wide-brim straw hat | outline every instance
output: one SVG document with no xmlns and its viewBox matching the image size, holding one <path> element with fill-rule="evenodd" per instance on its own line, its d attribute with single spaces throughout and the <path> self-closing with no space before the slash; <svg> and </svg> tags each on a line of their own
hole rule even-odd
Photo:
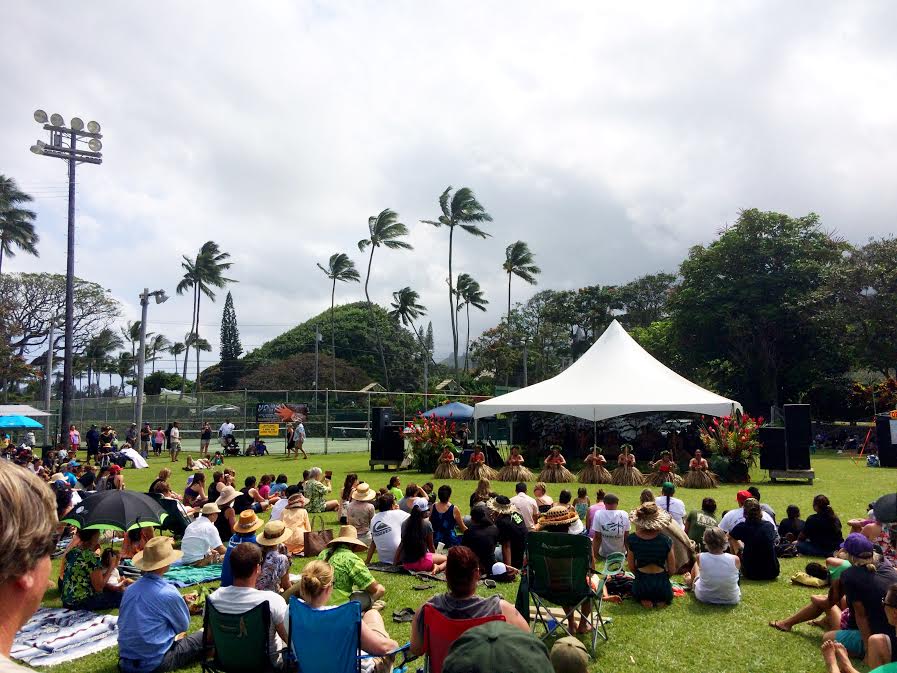
<svg viewBox="0 0 897 673">
<path fill-rule="evenodd" d="M 143 550 L 135 554 L 132 559 L 132 564 L 139 569 L 145 571 L 153 571 L 170 565 L 183 557 L 183 552 L 173 548 L 172 542 L 172 538 L 167 536 L 157 536 L 148 540 L 145 545 Z"/>
<path fill-rule="evenodd" d="M 228 504 L 237 498 L 240 494 L 234 487 L 228 485 L 223 488 L 215 502 L 219 507 Z"/>
<path fill-rule="evenodd" d="M 506 496 L 498 496 L 487 501 L 487 507 L 492 511 L 500 515 L 511 514 L 517 511 L 517 509 Z"/>
<path fill-rule="evenodd" d="M 285 508 L 288 509 L 299 509 L 304 507 L 306 503 L 306 500 L 302 494 L 297 493 L 290 496 L 287 504 Z"/>
<path fill-rule="evenodd" d="M 293 531 L 289 528 L 281 521 L 275 520 L 265 524 L 264 529 L 261 535 L 257 535 L 256 540 L 257 544 L 264 546 L 274 546 L 287 541 L 292 537 Z"/>
<path fill-rule="evenodd" d="M 673 519 L 669 513 L 661 509 L 654 503 L 649 502 L 632 511 L 629 516 L 630 520 L 637 529 L 650 530 L 661 530 L 667 527 Z"/>
<path fill-rule="evenodd" d="M 220 509 L 216 502 L 208 502 L 203 505 L 200 513 L 204 515 L 220 513 Z"/>
<path fill-rule="evenodd" d="M 259 518 L 253 509 L 249 509 L 241 512 L 236 523 L 233 528 L 234 532 L 243 534 L 253 532 L 264 526 L 264 521 Z"/>
<path fill-rule="evenodd" d="M 351 499 L 363 502 L 368 502 L 372 501 L 377 497 L 377 493 L 372 490 L 367 482 L 361 482 L 352 493 Z"/>
<path fill-rule="evenodd" d="M 570 524 L 574 523 L 579 517 L 574 509 L 566 505 L 559 504 L 553 506 L 544 514 L 539 517 L 538 522 L 540 526 L 550 526 Z"/>
<path fill-rule="evenodd" d="M 359 550 L 367 550 L 368 546 L 357 538 L 357 531 L 355 527 L 350 525 L 344 525 L 340 527 L 339 536 L 331 540 L 327 545 L 328 547 L 332 547 L 338 544 L 345 544 Z"/>
</svg>

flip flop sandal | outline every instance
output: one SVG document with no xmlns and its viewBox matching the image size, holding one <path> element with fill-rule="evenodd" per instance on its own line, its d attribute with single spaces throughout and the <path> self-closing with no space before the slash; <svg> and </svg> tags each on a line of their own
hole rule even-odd
<svg viewBox="0 0 897 673">
<path fill-rule="evenodd" d="M 416 591 L 421 591 L 433 589 L 435 585 L 433 584 L 424 584 L 420 585 L 412 586 L 412 589 Z"/>
<path fill-rule="evenodd" d="M 487 588 L 496 588 L 498 584 L 494 581 L 496 580 L 488 579 L 484 579 L 483 581 L 483 585 Z"/>
<path fill-rule="evenodd" d="M 409 623 L 413 621 L 414 615 L 414 610 L 411 608 L 405 608 L 393 612 L 392 616 L 394 622 L 401 623 Z"/>
</svg>

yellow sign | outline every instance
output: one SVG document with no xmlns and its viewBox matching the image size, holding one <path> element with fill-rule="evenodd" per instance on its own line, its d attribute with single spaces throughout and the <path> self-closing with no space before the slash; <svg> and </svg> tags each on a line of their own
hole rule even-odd
<svg viewBox="0 0 897 673">
<path fill-rule="evenodd" d="M 258 426 L 258 432 L 259 436 L 264 437 L 275 437 L 279 436 L 279 423 L 260 423 Z"/>
</svg>

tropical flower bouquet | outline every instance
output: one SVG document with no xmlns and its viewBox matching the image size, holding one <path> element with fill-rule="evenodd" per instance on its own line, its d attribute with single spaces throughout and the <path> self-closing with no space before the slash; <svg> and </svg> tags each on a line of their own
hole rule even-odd
<svg viewBox="0 0 897 673">
<path fill-rule="evenodd" d="M 705 448 L 712 469 L 726 481 L 738 483 L 750 482 L 750 468 L 755 465 L 761 445 L 758 438 L 758 430 L 764 421 L 763 417 L 754 417 L 737 410 L 734 415 L 714 419 L 709 423 L 703 422 L 700 431 L 700 438 Z"/>
<path fill-rule="evenodd" d="M 407 425 L 409 443 L 412 451 L 411 459 L 413 467 L 422 472 L 432 472 L 437 467 L 439 457 L 446 447 L 454 452 L 454 445 L 451 440 L 456 431 L 456 422 L 444 419 L 430 418 L 420 415 Z"/>
</svg>

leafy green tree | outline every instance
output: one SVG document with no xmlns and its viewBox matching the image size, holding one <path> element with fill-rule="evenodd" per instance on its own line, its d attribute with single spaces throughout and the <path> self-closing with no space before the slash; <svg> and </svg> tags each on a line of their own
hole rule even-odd
<svg viewBox="0 0 897 673">
<path fill-rule="evenodd" d="M 284 359 L 261 363 L 253 370 L 243 375 L 238 387 L 253 390 L 272 390 L 311 389 L 314 381 L 315 358 L 314 353 L 302 352 Z M 370 383 L 370 377 L 365 371 L 339 358 L 332 358 L 324 352 L 319 357 L 319 367 L 336 369 L 337 377 L 337 388 L 345 390 L 357 390 Z"/>
<path fill-rule="evenodd" d="M 15 179 L 0 174 L 0 274 L 2 274 L 2 265 L 4 256 L 15 257 L 16 249 L 38 257 L 37 245 L 39 238 L 35 231 L 34 222 L 37 214 L 21 205 L 28 203 L 33 200 L 31 196 L 19 190 Z"/>
<path fill-rule="evenodd" d="M 238 326 L 232 296 L 228 291 L 225 302 L 221 322 L 221 339 L 220 343 L 221 373 L 222 384 L 225 389 L 234 389 L 240 377 L 240 366 L 239 359 L 242 354 L 243 350 L 240 340 Z"/>
<path fill-rule="evenodd" d="M 335 336 L 336 330 L 334 317 L 335 301 L 335 289 L 337 281 L 342 282 L 360 282 L 360 276 L 352 260 L 344 253 L 334 253 L 330 258 L 326 268 L 318 262 L 317 266 L 332 282 L 330 318 L 331 328 L 331 350 L 333 358 L 332 375 L 332 383 L 336 391 L 336 368 L 335 364 L 336 358 Z"/>
<path fill-rule="evenodd" d="M 537 284 L 536 276 L 541 273 L 541 269 L 535 264 L 533 255 L 526 242 L 518 240 L 506 247 L 506 258 L 502 266 L 508 277 L 508 305 L 507 316 L 510 323 L 511 309 L 511 280 L 515 275 L 531 285 Z"/>
<path fill-rule="evenodd" d="M 370 252 L 364 286 L 364 290 L 369 309 L 373 312 L 373 306 L 370 299 L 369 286 L 374 251 L 382 245 L 388 249 L 400 249 L 409 250 L 414 248 L 410 244 L 399 239 L 408 235 L 408 230 L 405 224 L 398 222 L 398 213 L 388 208 L 375 215 L 368 218 L 369 238 L 360 240 L 357 245 L 362 253 L 370 246 Z M 389 375 L 384 355 L 381 335 L 377 333 L 377 344 L 383 370 L 384 381 L 383 386 L 389 391 Z"/>
<path fill-rule="evenodd" d="M 165 371 L 161 371 L 152 373 L 144 379 L 144 393 L 147 395 L 160 395 L 163 388 L 169 390 L 179 390 L 186 385 L 188 392 L 192 389 L 190 381 L 185 383 L 179 374 Z"/>
<path fill-rule="evenodd" d="M 654 274 L 648 274 L 619 287 L 616 294 L 620 305 L 624 313 L 620 318 L 620 322 L 628 329 L 636 327 L 648 328 L 652 323 L 662 320 L 667 315 L 667 304 L 676 280 L 676 275 L 661 272 Z"/>
<path fill-rule="evenodd" d="M 181 265 L 185 272 L 175 291 L 180 295 L 191 289 L 193 296 L 193 308 L 190 332 L 199 335 L 201 298 L 204 295 L 212 301 L 216 300 L 213 288 L 222 288 L 228 283 L 237 282 L 223 275 L 234 263 L 226 261 L 231 257 L 229 253 L 221 251 L 219 245 L 213 241 L 206 241 L 193 260 L 184 255 Z M 186 381 L 187 359 L 185 355 L 182 378 Z M 199 358 L 199 351 L 196 355 L 198 364 Z M 185 391 L 181 390 L 181 398 Z"/>
<path fill-rule="evenodd" d="M 686 367 L 700 378 L 717 378 L 707 371 L 707 364 L 734 372 L 739 400 L 750 410 L 763 411 L 767 405 L 797 400 L 812 380 L 843 370 L 845 363 L 823 338 L 804 308 L 807 297 L 822 285 L 832 267 L 839 265 L 848 245 L 822 230 L 816 214 L 796 218 L 783 214 L 752 209 L 741 212 L 735 224 L 721 231 L 718 239 L 707 246 L 694 246 L 680 268 L 681 282 L 670 299 L 670 318 L 678 349 Z"/>
<path fill-rule="evenodd" d="M 457 380 L 459 369 L 458 357 L 459 347 L 459 333 L 456 317 L 456 295 L 452 268 L 453 256 L 453 239 L 455 227 L 460 227 L 463 231 L 480 238 L 486 238 L 490 235 L 480 228 L 479 224 L 492 221 L 492 217 L 477 200 L 472 190 L 466 187 L 460 188 L 453 193 L 450 185 L 439 197 L 439 203 L 441 214 L 436 220 L 422 220 L 423 223 L 439 227 L 447 227 L 449 231 L 448 270 L 448 288 L 453 344 L 453 353 L 454 373 Z"/>
<path fill-rule="evenodd" d="M 467 374 L 469 370 L 470 346 L 470 306 L 482 312 L 487 311 L 486 306 L 489 302 L 485 299 L 480 284 L 468 274 L 464 273 L 458 275 L 456 287 L 457 297 L 457 312 L 463 308 L 466 312 L 466 339 L 464 369 L 464 373 Z"/>
</svg>

